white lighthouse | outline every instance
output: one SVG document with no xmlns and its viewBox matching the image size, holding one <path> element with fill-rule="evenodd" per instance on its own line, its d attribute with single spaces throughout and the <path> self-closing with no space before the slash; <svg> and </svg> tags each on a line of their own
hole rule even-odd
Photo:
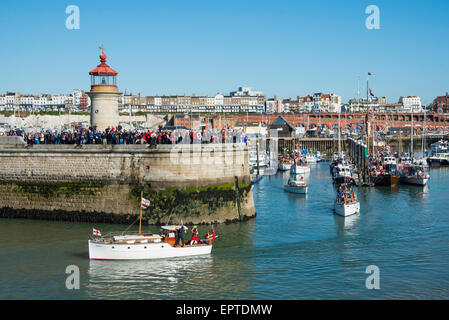
<svg viewBox="0 0 449 320">
<path fill-rule="evenodd" d="M 110 128 L 116 128 L 119 123 L 119 113 L 118 109 L 119 99 L 122 93 L 118 91 L 117 84 L 117 78 L 118 72 L 113 69 L 106 64 L 106 54 L 102 51 L 100 58 L 101 63 L 94 69 L 89 72 L 91 79 L 91 90 L 87 93 L 91 99 L 90 116 L 91 127 L 96 128 L 97 131 L 102 131 L 109 127 Z"/>
</svg>

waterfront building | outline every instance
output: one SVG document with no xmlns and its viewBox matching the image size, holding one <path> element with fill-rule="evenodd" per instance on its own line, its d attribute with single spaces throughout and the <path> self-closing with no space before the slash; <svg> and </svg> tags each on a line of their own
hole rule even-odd
<svg viewBox="0 0 449 320">
<path fill-rule="evenodd" d="M 266 99 L 261 92 L 253 91 L 248 87 L 240 87 L 238 91 L 231 92 L 229 95 L 218 93 L 214 96 L 199 96 L 194 93 L 190 96 L 185 95 L 159 96 L 160 95 L 141 97 L 140 94 L 136 95 L 125 93 L 122 99 L 122 112 L 128 112 L 131 108 L 132 112 L 141 111 L 168 113 L 187 113 L 191 112 L 196 113 L 264 113 Z"/>
<path fill-rule="evenodd" d="M 384 112 L 386 105 L 387 101 L 385 97 L 373 97 L 368 99 L 368 105 L 370 112 Z M 365 98 L 366 99 L 360 98 L 362 99 L 351 99 L 350 98 L 347 112 L 366 112 L 367 110 L 367 99 Z"/>
<path fill-rule="evenodd" d="M 409 96 L 407 97 L 400 97 L 399 102 L 402 106 L 402 112 L 409 113 L 420 113 L 424 112 L 422 106 L 420 97 L 416 96 Z"/>
<path fill-rule="evenodd" d="M 201 127 L 202 121 L 200 115 L 190 115 L 185 114 L 187 115 L 174 115 L 173 120 L 173 126 L 182 126 L 195 130 L 200 130 L 202 126 Z"/>
<path fill-rule="evenodd" d="M 87 97 L 84 92 L 76 89 L 74 89 L 73 94 L 62 94 L 52 95 L 44 93 L 39 94 L 39 95 L 23 94 L 15 92 L 7 92 L 4 94 L 0 95 L 0 110 L 7 111 L 34 112 L 50 110 L 51 111 L 59 111 L 63 110 L 68 111 L 68 110 L 77 111 L 80 107 L 87 106 L 89 102 Z"/>
<path fill-rule="evenodd" d="M 90 122 L 92 127 L 96 127 L 99 130 L 104 130 L 109 127 L 116 127 L 119 123 L 119 112 L 118 107 L 121 94 L 118 90 L 117 85 L 117 78 L 118 72 L 116 71 L 106 64 L 106 55 L 103 51 L 100 55 L 100 64 L 95 68 L 89 72 L 91 79 L 91 90 L 87 93 L 91 99 L 90 116 Z"/>
<path fill-rule="evenodd" d="M 310 112 L 317 113 L 326 112 L 335 113 L 340 112 L 342 107 L 341 96 L 337 95 L 333 93 L 327 94 L 321 93 L 315 93 L 311 96 L 309 96 L 302 98 L 297 99 L 301 101 L 298 105 L 298 109 L 302 112 Z"/>
<path fill-rule="evenodd" d="M 282 116 L 279 116 L 278 118 L 273 121 L 273 123 L 269 124 L 268 127 L 268 132 L 272 132 L 270 131 L 273 130 L 277 131 L 277 134 L 279 138 L 283 138 L 290 137 L 294 136 L 296 132 L 296 127 L 294 126 Z"/>
<path fill-rule="evenodd" d="M 433 100 L 433 102 L 432 107 L 434 112 L 441 113 L 449 113 L 449 94 L 447 91 L 446 94 L 443 96 L 439 96 Z"/>
<path fill-rule="evenodd" d="M 0 95 L 0 111 L 4 111 L 5 110 L 6 100 L 6 96 L 1 94 Z"/>
<path fill-rule="evenodd" d="M 298 113 L 300 113 L 311 112 L 314 104 L 314 100 L 313 100 L 312 96 L 308 95 L 304 97 L 297 97 L 298 103 Z"/>
<path fill-rule="evenodd" d="M 267 99 L 266 102 L 266 113 L 271 114 L 279 113 L 283 113 L 284 112 L 284 108 L 283 101 L 281 98 L 279 101 L 275 95 L 274 98 Z"/>
</svg>

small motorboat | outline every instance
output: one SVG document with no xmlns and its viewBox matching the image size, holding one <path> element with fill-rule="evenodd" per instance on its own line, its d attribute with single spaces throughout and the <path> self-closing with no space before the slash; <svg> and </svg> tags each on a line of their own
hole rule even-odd
<svg viewBox="0 0 449 320">
<path fill-rule="evenodd" d="M 181 226 L 162 226 L 162 235 L 148 234 L 142 234 L 138 235 L 134 234 L 103 237 L 95 237 L 88 241 L 89 247 L 89 259 L 104 260 L 139 260 L 164 258 L 181 257 L 197 255 L 210 254 L 212 249 L 212 238 L 206 241 L 201 241 L 197 244 L 180 246 L 175 246 L 176 236 L 176 232 Z"/>
<path fill-rule="evenodd" d="M 342 186 L 338 191 L 334 206 L 335 213 L 339 215 L 344 217 L 360 213 L 360 204 L 355 193 L 351 187 L 349 187 L 345 184 L 344 189 Z"/>
<path fill-rule="evenodd" d="M 400 182 L 406 184 L 410 184 L 414 185 L 425 186 L 430 178 L 430 175 L 426 172 L 425 167 L 421 165 L 411 164 L 407 164 L 403 166 L 399 169 L 400 175 Z"/>
<path fill-rule="evenodd" d="M 307 194 L 308 191 L 308 187 L 306 182 L 304 176 L 300 176 L 298 179 L 295 175 L 294 177 L 290 177 L 287 184 L 285 185 L 284 186 L 284 190 L 288 192 L 300 194 Z"/>
<path fill-rule="evenodd" d="M 187 227 L 180 225 L 173 225 L 161 226 L 161 234 L 141 233 L 142 208 L 144 209 L 149 205 L 149 201 L 145 199 L 141 196 L 141 200 L 139 224 L 139 234 L 122 234 L 102 236 L 99 230 L 93 229 L 93 234 L 90 240 L 88 240 L 89 255 L 89 259 L 100 260 L 138 260 L 168 258 L 210 254 L 212 250 L 212 244 L 215 239 L 215 230 L 204 239 L 198 241 L 194 244 L 191 244 L 186 240 L 182 246 L 176 246 L 177 232 L 180 228 L 184 228 L 187 232 Z"/>
</svg>

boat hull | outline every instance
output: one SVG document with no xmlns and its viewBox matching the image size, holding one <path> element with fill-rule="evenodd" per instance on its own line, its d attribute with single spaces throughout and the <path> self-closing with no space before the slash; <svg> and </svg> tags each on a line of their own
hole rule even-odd
<svg viewBox="0 0 449 320">
<path fill-rule="evenodd" d="M 427 159 L 429 166 L 435 167 L 444 166 L 448 166 L 449 164 L 449 160 L 446 159 L 434 158 L 431 157 Z"/>
<path fill-rule="evenodd" d="M 399 176 L 394 175 L 390 174 L 385 174 L 381 175 L 378 175 L 380 176 L 374 178 L 374 184 L 377 186 L 393 186 L 398 184 L 399 180 Z"/>
<path fill-rule="evenodd" d="M 353 203 L 348 204 L 340 203 L 335 203 L 334 208 L 336 214 L 344 217 L 356 214 L 360 212 L 360 204 L 359 202 L 355 202 Z"/>
<path fill-rule="evenodd" d="M 155 259 L 181 257 L 210 254 L 212 249 L 212 245 L 198 245 L 179 247 L 174 247 L 165 242 L 151 243 L 121 244 L 102 243 L 90 240 L 88 241 L 89 247 L 89 259 L 100 260 L 140 260 Z"/>
<path fill-rule="evenodd" d="M 284 188 L 285 191 L 287 192 L 299 194 L 307 194 L 308 190 L 308 187 L 297 187 L 285 185 Z"/>
<path fill-rule="evenodd" d="M 414 185 L 425 186 L 427 183 L 429 179 L 430 178 L 420 178 L 405 176 L 401 176 L 401 180 L 400 178 L 401 183 Z"/>
</svg>

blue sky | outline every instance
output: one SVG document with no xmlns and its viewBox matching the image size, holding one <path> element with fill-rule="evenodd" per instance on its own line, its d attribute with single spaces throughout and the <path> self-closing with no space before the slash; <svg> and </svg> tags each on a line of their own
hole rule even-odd
<svg viewBox="0 0 449 320">
<path fill-rule="evenodd" d="M 0 92 L 17 91 L 24 93 L 64 93 L 76 88 L 89 90 L 88 72 L 98 64 L 98 46 L 104 43 L 109 64 L 119 72 L 119 90 L 147 95 L 160 94 L 197 94 L 212 95 L 218 92 L 226 93 L 240 86 L 250 86 L 270 96 L 294 97 L 322 91 L 340 94 L 345 101 L 357 95 L 357 82 L 360 77 L 362 97 L 366 91 L 366 73 L 373 72 L 370 87 L 377 96 L 386 96 L 388 101 L 395 102 L 402 95 L 419 95 L 425 104 L 449 90 L 449 18 L 449 1 L 358 0 L 276 1 L 213 1 L 179 1 L 175 0 L 153 1 L 19 1 L 1 0 L 0 5 Z M 68 5 L 77 5 L 80 10 L 80 30 L 68 30 L 65 26 L 67 15 L 64 11 Z M 372 4 L 380 8 L 380 30 L 367 30 L 365 8 Z"/>
</svg>

